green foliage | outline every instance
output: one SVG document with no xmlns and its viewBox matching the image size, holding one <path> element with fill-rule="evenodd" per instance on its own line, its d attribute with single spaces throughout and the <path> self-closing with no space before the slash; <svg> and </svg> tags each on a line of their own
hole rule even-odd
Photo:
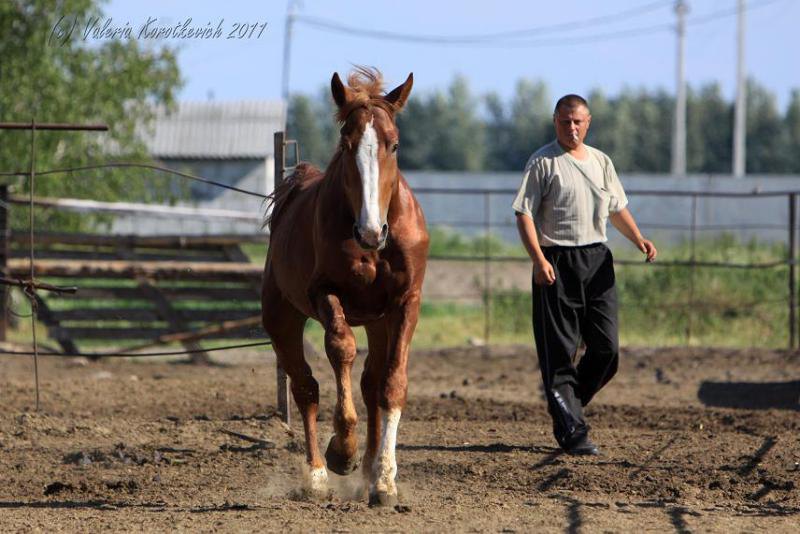
<svg viewBox="0 0 800 534">
<path fill-rule="evenodd" d="M 520 171 L 534 150 L 553 139 L 552 110 L 555 101 L 543 81 L 520 80 L 510 101 L 505 102 L 495 93 L 473 97 L 464 78 L 456 77 L 446 92 L 414 93 L 397 121 L 401 131 L 400 168 L 408 170 L 499 170 Z M 588 94 L 593 119 L 587 142 L 610 154 L 619 172 L 670 172 L 674 98 L 663 90 L 626 89 L 612 99 L 598 89 Z M 748 86 L 747 148 L 747 171 L 754 173 L 800 173 L 800 91 L 795 91 L 786 114 L 782 116 L 771 93 L 751 79 Z M 729 173 L 731 169 L 733 104 L 724 100 L 719 85 L 714 83 L 694 89 L 690 87 L 687 96 L 687 171 L 695 173 Z M 320 114 L 318 110 L 331 108 L 327 88 L 315 104 L 307 100 L 290 108 L 289 124 L 297 124 L 295 138 L 299 139 L 305 154 L 316 154 L 321 137 L 318 130 L 332 124 L 331 115 Z M 336 134 L 335 127 L 326 141 L 333 147 Z M 310 117 L 319 117 L 320 125 L 309 124 Z"/>
<path fill-rule="evenodd" d="M 788 326 L 787 266 L 758 269 L 710 268 L 637 264 L 630 266 L 617 265 L 617 288 L 620 307 L 620 334 L 623 345 L 692 345 L 785 347 L 788 342 Z M 698 241 L 693 249 L 689 242 L 662 249 L 659 256 L 664 261 L 688 261 L 693 256 L 697 261 L 759 264 L 781 261 L 786 257 L 785 245 L 760 243 L 755 240 L 740 242 L 732 233 L 714 239 Z M 496 291 L 484 295 L 482 305 L 490 305 L 490 337 L 496 343 L 532 343 L 530 292 L 515 290 Z M 448 314 L 451 318 L 448 334 L 438 336 L 461 340 L 484 336 L 484 312 L 482 306 L 427 301 L 422 311 L 419 330 L 425 330 Z M 468 250 L 478 250 L 474 240 L 444 234 L 445 239 L 439 239 L 439 253 L 458 256 Z M 616 258 L 641 260 L 637 252 L 623 250 Z M 433 333 L 422 334 L 429 343 Z"/>
<path fill-rule="evenodd" d="M 800 173 L 800 89 L 796 89 L 792 93 L 789 106 L 783 123 L 787 133 L 787 172 L 796 173 Z"/>
<path fill-rule="evenodd" d="M 397 122 L 401 137 L 401 147 L 399 153 L 399 164 L 402 169 L 429 169 L 474 171 L 484 169 L 486 148 L 484 125 L 478 118 L 478 104 L 471 94 L 466 79 L 462 77 L 456 77 L 446 93 L 438 92 L 413 98 L 397 118 Z"/>
<path fill-rule="evenodd" d="M 774 95 L 751 79 L 747 83 L 747 102 L 746 147 L 747 153 L 746 172 L 751 173 L 774 173 L 785 172 L 788 153 L 787 136 L 784 130 L 784 123 L 777 109 L 776 100 Z"/>
<path fill-rule="evenodd" d="M 701 88 L 698 92 L 690 88 L 687 97 L 687 168 L 694 172 L 709 173 L 731 173 L 732 157 L 732 140 L 733 106 L 724 101 L 719 84 L 715 83 Z"/>
<path fill-rule="evenodd" d="M 0 58 L 0 78 L 4 84 L 0 96 L 0 121 L 24 122 L 107 123 L 110 129 L 108 133 L 40 131 L 36 133 L 36 168 L 40 170 L 73 167 L 107 162 L 112 157 L 117 160 L 144 162 L 149 160 L 138 130 L 153 117 L 156 105 L 172 105 L 180 80 L 174 50 L 145 48 L 135 40 L 116 40 L 87 43 L 82 38 L 83 27 L 90 18 L 103 16 L 98 2 L 93 0 L 15 0 L 0 3 Z M 172 190 L 160 180 L 149 182 L 139 179 L 132 170 L 105 170 L 45 176 L 37 178 L 36 195 L 85 198 L 100 200 L 145 200 L 152 197 L 165 198 Z M 31 135 L 27 131 L 0 131 L 0 171 L 27 171 L 30 166 Z M 84 230 L 98 220 L 51 211 L 37 213 L 37 229 Z M 78 26 L 70 39 L 50 39 L 62 16 L 68 16 L 61 24 L 71 24 L 72 16 L 77 17 Z M 17 216 L 12 221 L 12 225 L 26 227 L 27 215 L 16 209 Z M 27 192 L 28 180 L 20 179 L 17 192 Z"/>
<path fill-rule="evenodd" d="M 320 168 L 325 168 L 332 156 L 335 148 L 337 139 L 334 124 L 334 111 L 330 96 L 324 95 L 319 100 L 314 100 L 305 95 L 295 94 L 290 98 L 288 114 L 287 129 L 288 138 L 298 140 L 301 152 L 301 160 L 310 162 Z"/>
<path fill-rule="evenodd" d="M 479 257 L 487 255 L 491 257 L 504 256 L 525 257 L 525 253 L 520 246 L 508 243 L 494 234 L 482 234 L 470 237 L 445 227 L 434 227 L 429 229 L 430 241 L 429 256 L 433 258 L 447 256 Z"/>
<path fill-rule="evenodd" d="M 550 95 L 545 82 L 522 79 L 516 84 L 516 92 L 507 109 L 503 105 L 498 96 L 490 93 L 484 100 L 488 111 L 487 129 L 488 153 L 487 168 L 493 170 L 519 170 L 523 168 L 532 152 L 552 139 L 552 107 Z"/>
<path fill-rule="evenodd" d="M 491 296 L 484 294 L 483 302 L 490 306 L 490 333 L 511 334 L 517 336 L 525 336 L 530 335 L 532 327 L 532 307 L 530 293 L 517 290 L 492 291 Z"/>
<path fill-rule="evenodd" d="M 629 343 L 649 344 L 652 338 L 660 344 L 679 344 L 754 346 L 785 346 L 788 341 L 787 312 L 787 267 L 756 269 L 669 267 L 642 268 L 636 265 L 617 268 L 621 323 Z M 713 241 L 699 242 L 695 248 L 695 257 L 698 261 L 740 263 L 766 263 L 785 259 L 786 250 L 782 245 L 760 244 L 754 240 L 742 244 L 729 234 Z M 667 251 L 669 259 L 691 259 L 690 244 L 684 244 Z"/>
</svg>

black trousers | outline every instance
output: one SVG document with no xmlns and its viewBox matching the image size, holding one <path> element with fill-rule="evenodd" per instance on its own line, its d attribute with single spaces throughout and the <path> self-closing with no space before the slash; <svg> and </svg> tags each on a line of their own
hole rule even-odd
<svg viewBox="0 0 800 534">
<path fill-rule="evenodd" d="M 533 283 L 533 330 L 549 411 L 552 417 L 555 437 L 562 447 L 568 447 L 589 432 L 582 409 L 617 371 L 619 346 L 616 290 L 612 256 L 610 250 L 602 243 L 578 247 L 543 247 L 543 253 L 555 270 L 556 282 L 549 286 L 540 286 Z M 578 365 L 574 363 L 581 337 L 586 345 L 586 350 Z"/>
</svg>

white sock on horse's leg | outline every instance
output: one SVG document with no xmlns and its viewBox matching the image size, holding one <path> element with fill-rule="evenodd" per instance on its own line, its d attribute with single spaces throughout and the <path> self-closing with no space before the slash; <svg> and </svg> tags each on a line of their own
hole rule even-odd
<svg viewBox="0 0 800 534">
<path fill-rule="evenodd" d="M 390 495 L 396 495 L 397 491 L 395 483 L 395 477 L 397 472 L 397 468 L 395 452 L 398 428 L 401 415 L 401 411 L 398 407 L 387 411 L 382 411 L 382 434 L 379 449 L 373 467 L 373 483 L 370 489 L 370 494 L 383 493 Z"/>
</svg>

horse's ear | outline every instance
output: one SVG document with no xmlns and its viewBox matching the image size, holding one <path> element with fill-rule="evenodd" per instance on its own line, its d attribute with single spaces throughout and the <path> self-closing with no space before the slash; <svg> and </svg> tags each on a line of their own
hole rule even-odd
<svg viewBox="0 0 800 534">
<path fill-rule="evenodd" d="M 340 108 L 344 107 L 347 102 L 348 98 L 348 89 L 344 85 L 339 76 L 335 71 L 331 80 L 331 90 L 333 98 L 337 106 Z"/>
<path fill-rule="evenodd" d="M 410 73 L 408 77 L 404 83 L 397 87 L 385 96 L 384 100 L 393 105 L 396 110 L 398 111 L 403 108 L 411 91 L 413 84 L 413 73 Z"/>
</svg>

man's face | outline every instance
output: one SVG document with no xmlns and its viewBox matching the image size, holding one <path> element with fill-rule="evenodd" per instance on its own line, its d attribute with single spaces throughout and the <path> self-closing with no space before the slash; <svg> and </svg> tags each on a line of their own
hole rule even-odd
<svg viewBox="0 0 800 534">
<path fill-rule="evenodd" d="M 587 134 L 591 120 L 591 116 L 587 108 L 582 105 L 570 108 L 561 107 L 558 112 L 554 114 L 554 124 L 558 141 L 563 146 L 572 149 L 578 148 L 583 142 Z"/>
</svg>

